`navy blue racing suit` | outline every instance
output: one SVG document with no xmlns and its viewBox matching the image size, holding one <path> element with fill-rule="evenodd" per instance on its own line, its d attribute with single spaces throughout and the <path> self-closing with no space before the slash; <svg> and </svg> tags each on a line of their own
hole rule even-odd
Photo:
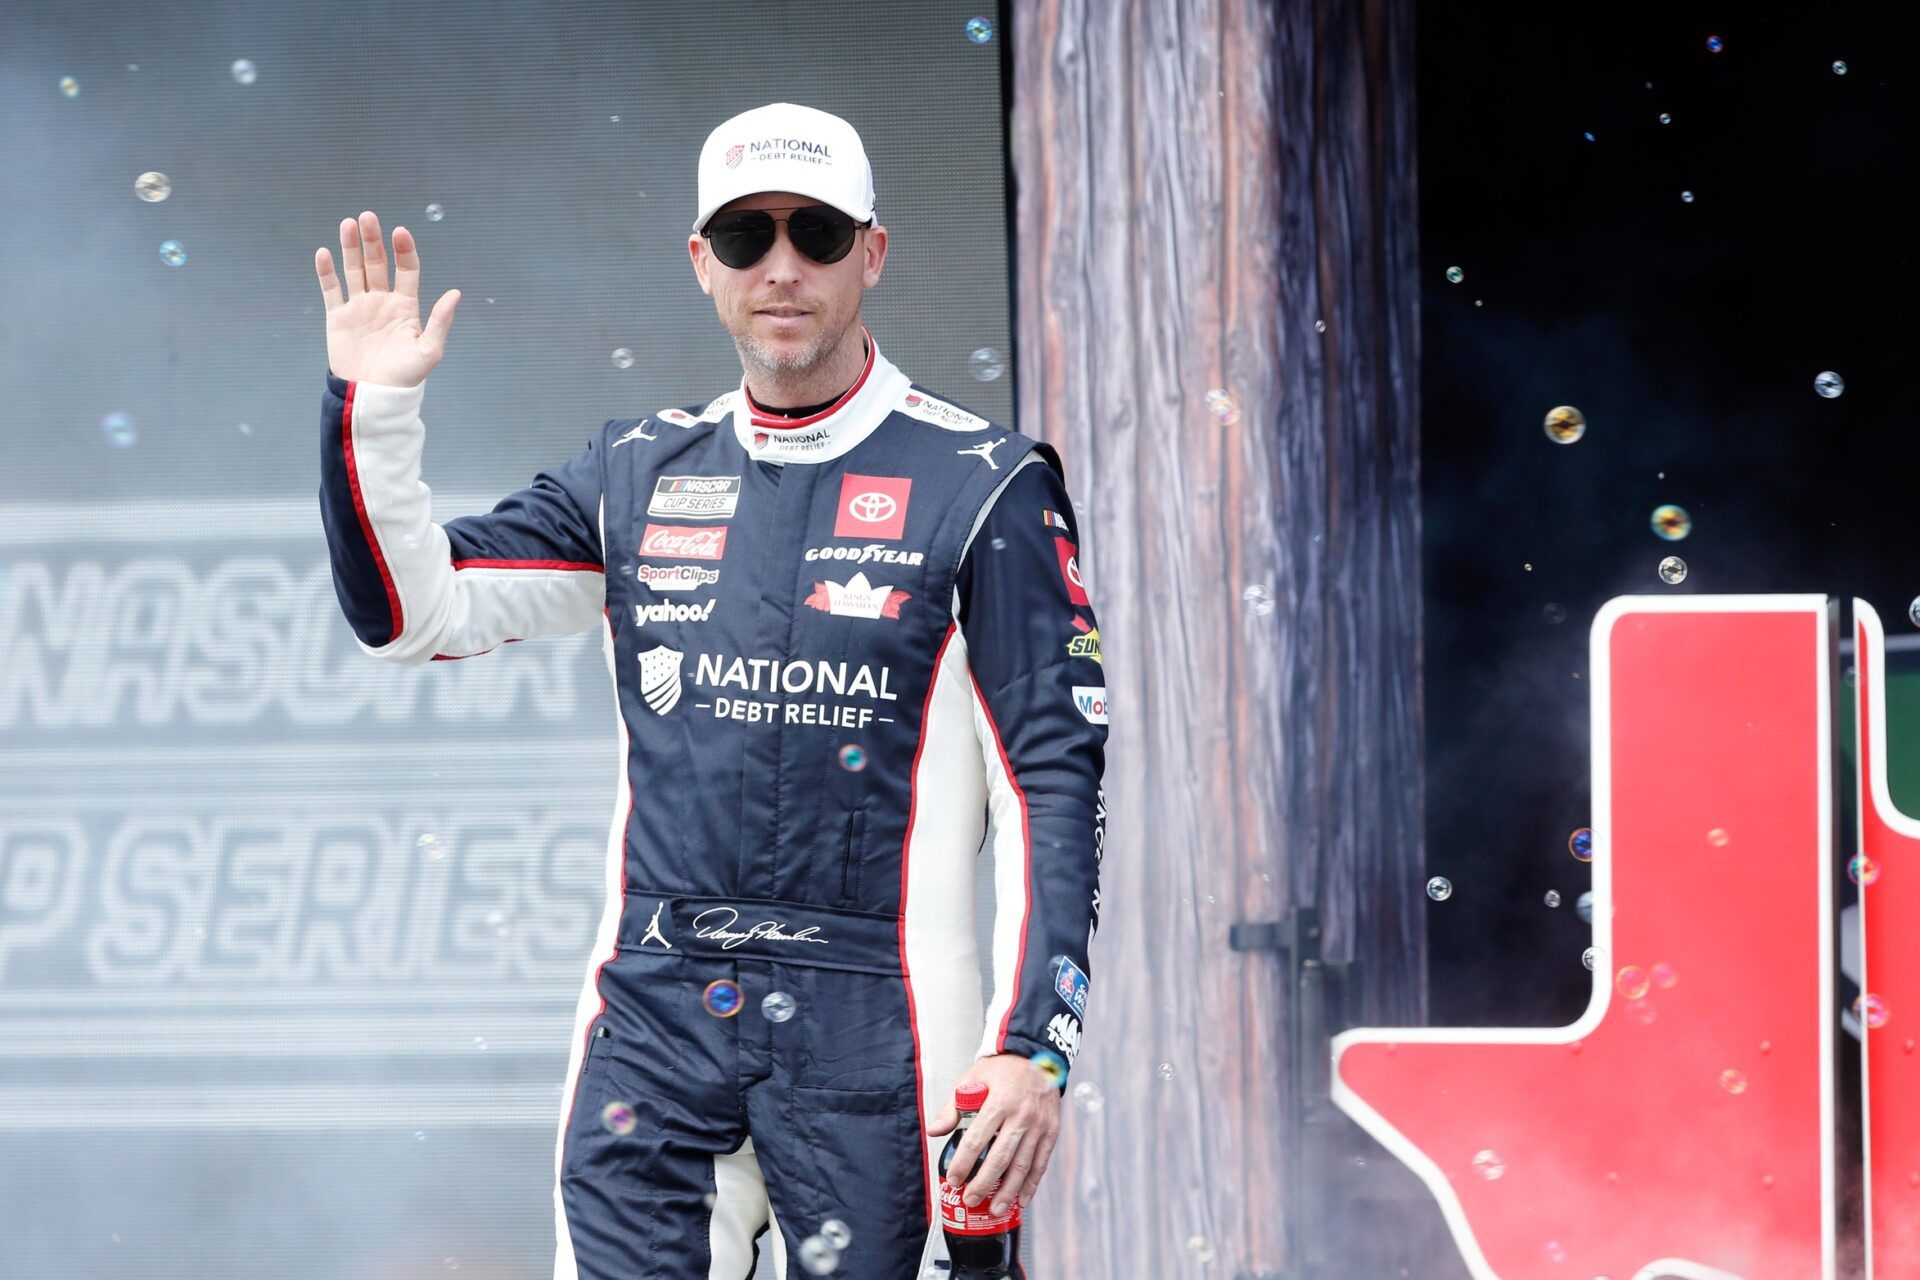
<svg viewBox="0 0 1920 1280">
<path fill-rule="evenodd" d="M 937 1242 L 937 1140 L 923 1134 L 973 1060 L 996 1053 L 1078 1055 L 1097 916 L 1107 710 L 1097 622 L 1079 573 L 1077 523 L 1055 451 L 914 385 L 867 336 L 867 366 L 842 398 L 809 418 L 781 418 L 755 409 L 743 385 L 706 404 L 605 423 L 581 452 L 482 514 L 434 522 L 420 473 L 423 389 L 326 380 L 320 500 L 339 604 L 366 654 L 407 665 L 482 654 L 510 641 L 598 628 L 620 714 L 622 777 L 605 860 L 606 901 L 577 1008 L 556 1145 L 556 1280 L 745 1279 L 770 1226 L 776 1274 L 831 1219 L 852 1230 L 837 1275 L 902 1280 L 929 1265 Z M 990 994 L 982 994 L 975 908 L 978 855 L 990 839 L 994 871 Z M 741 988 L 740 1012 L 714 1012 L 708 988 L 722 979 Z M 764 1017 L 762 1002 L 777 991 L 792 1000 L 791 1018 Z"/>
</svg>

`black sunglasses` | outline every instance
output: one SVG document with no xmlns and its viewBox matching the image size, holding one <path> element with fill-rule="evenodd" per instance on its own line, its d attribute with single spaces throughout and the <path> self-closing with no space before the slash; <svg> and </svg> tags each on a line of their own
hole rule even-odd
<svg viewBox="0 0 1920 1280">
<path fill-rule="evenodd" d="M 822 204 L 793 209 L 786 218 L 776 219 L 767 210 L 745 209 L 720 212 L 710 219 L 701 233 L 708 239 L 717 260 L 732 269 L 744 269 L 759 261 L 775 244 L 777 222 L 786 222 L 789 239 L 802 254 L 823 266 L 844 259 L 853 244 L 855 230 L 871 223 L 858 223 L 844 212 Z"/>
</svg>

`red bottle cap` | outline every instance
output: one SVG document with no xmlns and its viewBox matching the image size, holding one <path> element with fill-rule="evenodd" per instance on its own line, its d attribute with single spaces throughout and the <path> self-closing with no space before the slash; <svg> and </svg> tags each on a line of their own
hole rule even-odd
<svg viewBox="0 0 1920 1280">
<path fill-rule="evenodd" d="M 957 1110 L 978 1112 L 984 1105 L 989 1093 L 987 1085 L 977 1083 L 961 1084 L 956 1088 L 955 1095 Z"/>
</svg>

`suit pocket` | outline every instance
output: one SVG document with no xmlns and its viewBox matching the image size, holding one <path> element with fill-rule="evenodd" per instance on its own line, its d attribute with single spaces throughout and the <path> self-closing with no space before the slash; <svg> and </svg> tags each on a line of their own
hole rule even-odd
<svg viewBox="0 0 1920 1280">
<path fill-rule="evenodd" d="M 845 829 L 843 851 L 842 904 L 854 908 L 859 907 L 860 879 L 864 854 L 864 840 L 866 811 L 863 805 L 848 812 Z"/>
<path fill-rule="evenodd" d="M 611 1041 L 610 1030 L 603 1022 L 589 1035 L 575 1087 L 563 1150 L 562 1176 L 573 1176 L 584 1163 L 590 1163 L 600 1156 L 606 1135 L 602 1130 L 601 1111 L 604 1104 L 596 1082 Z"/>
</svg>

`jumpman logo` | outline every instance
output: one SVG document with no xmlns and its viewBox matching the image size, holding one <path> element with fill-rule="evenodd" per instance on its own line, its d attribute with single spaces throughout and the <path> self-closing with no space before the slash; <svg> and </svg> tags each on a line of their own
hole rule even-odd
<svg viewBox="0 0 1920 1280">
<path fill-rule="evenodd" d="M 646 430 L 647 423 L 643 422 L 632 428 L 624 435 L 612 443 L 611 448 L 616 448 L 620 445 L 636 439 L 647 441 L 658 439 L 656 435 L 648 434 Z"/>
<path fill-rule="evenodd" d="M 660 918 L 661 912 L 664 908 L 664 901 L 657 905 L 647 929 L 639 945 L 644 946 L 647 942 L 656 940 L 664 947 L 670 950 L 672 945 L 664 936 L 660 929 Z"/>
<path fill-rule="evenodd" d="M 1006 437 L 985 441 L 978 445 L 956 451 L 957 454 L 977 456 L 986 461 L 990 469 L 997 470 L 997 465 L 991 457 L 992 450 L 1005 442 Z"/>
</svg>

